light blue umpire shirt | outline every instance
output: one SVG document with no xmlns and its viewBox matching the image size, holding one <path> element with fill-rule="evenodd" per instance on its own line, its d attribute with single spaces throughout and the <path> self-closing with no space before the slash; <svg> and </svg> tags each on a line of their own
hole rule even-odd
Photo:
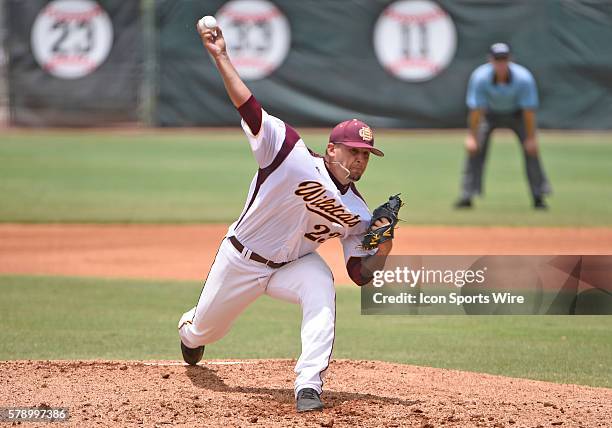
<svg viewBox="0 0 612 428">
<path fill-rule="evenodd" d="M 536 83 L 530 71 L 517 63 L 509 62 L 509 82 L 496 83 L 493 65 L 489 63 L 484 64 L 475 69 L 470 78 L 467 91 L 466 102 L 469 109 L 481 109 L 493 113 L 510 113 L 520 110 L 538 108 L 538 97 Z"/>
</svg>

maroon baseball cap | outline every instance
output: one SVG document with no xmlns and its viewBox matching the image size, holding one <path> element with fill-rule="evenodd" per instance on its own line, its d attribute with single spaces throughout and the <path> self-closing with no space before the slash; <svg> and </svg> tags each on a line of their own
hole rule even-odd
<svg viewBox="0 0 612 428">
<path fill-rule="evenodd" d="M 329 142 L 332 143 L 339 143 L 351 147 L 368 149 L 377 156 L 384 156 L 384 153 L 380 150 L 374 147 L 374 136 L 370 127 L 365 123 L 357 119 L 353 119 L 339 123 L 339 124 L 334 127 L 330 135 Z"/>
</svg>

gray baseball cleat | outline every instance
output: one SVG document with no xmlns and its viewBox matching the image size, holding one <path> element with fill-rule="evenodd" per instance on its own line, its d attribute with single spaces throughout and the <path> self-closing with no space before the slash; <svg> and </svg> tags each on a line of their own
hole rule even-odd
<svg viewBox="0 0 612 428">
<path fill-rule="evenodd" d="M 314 389 L 310 388 L 305 388 L 298 391 L 297 396 L 296 406 L 297 412 L 305 412 L 317 410 L 322 410 L 324 406 L 321 401 L 318 393 Z"/>
<path fill-rule="evenodd" d="M 199 347 L 195 348 L 189 348 L 181 342 L 181 349 L 183 358 L 186 363 L 190 365 L 195 366 L 203 357 L 205 346 L 203 345 Z"/>
</svg>

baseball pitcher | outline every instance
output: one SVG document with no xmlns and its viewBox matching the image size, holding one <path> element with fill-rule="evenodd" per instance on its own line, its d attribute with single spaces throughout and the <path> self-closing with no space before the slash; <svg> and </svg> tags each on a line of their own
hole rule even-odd
<svg viewBox="0 0 612 428">
<path fill-rule="evenodd" d="M 323 409 L 320 397 L 323 384 L 323 374 L 327 370 L 332 353 L 335 319 L 335 292 L 331 270 L 315 250 L 325 241 L 332 238 L 341 238 L 348 272 L 355 283 L 362 285 L 370 281 L 373 272 L 381 268 L 392 247 L 393 233 L 401 201 L 396 195 L 376 210 L 374 218 L 354 185 L 365 171 L 371 154 L 382 157 L 384 153 L 374 146 L 374 136 L 370 127 L 357 119 L 342 122 L 333 129 L 324 156 L 313 153 L 292 127 L 264 110 L 241 79 L 228 56 L 222 30 L 217 27 L 212 29 L 195 25 L 203 43 L 221 75 L 229 98 L 242 117 L 241 124 L 259 168 L 251 183 L 246 203 L 240 216 L 230 227 L 220 246 L 196 306 L 181 316 L 178 326 L 183 357 L 188 364 L 195 365 L 203 358 L 204 346 L 220 339 L 228 332 L 236 318 L 246 307 L 263 294 L 301 306 L 303 316 L 301 327 L 302 352 L 295 367 L 297 376 L 294 387 L 297 412 Z"/>
</svg>

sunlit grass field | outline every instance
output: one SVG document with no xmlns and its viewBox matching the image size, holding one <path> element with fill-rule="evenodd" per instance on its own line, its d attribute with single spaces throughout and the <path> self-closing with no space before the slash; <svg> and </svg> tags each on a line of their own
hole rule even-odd
<svg viewBox="0 0 612 428">
<path fill-rule="evenodd" d="M 0 222 L 83 222 L 176 223 L 231 222 L 240 214 L 249 185 L 257 167 L 244 136 L 237 128 L 236 132 L 211 129 L 179 131 L 6 131 L 0 137 Z M 376 206 L 393 193 L 401 192 L 406 203 L 401 216 L 410 224 L 543 226 L 606 226 L 612 224 L 612 133 L 542 133 L 540 141 L 543 163 L 554 189 L 549 212 L 535 212 L 531 207 L 520 148 L 513 135 L 504 131 L 494 134 L 485 179 L 485 197 L 476 201 L 475 210 L 458 212 L 450 207 L 457 196 L 464 155 L 462 147 L 464 131 L 446 132 L 387 131 L 376 133 L 376 144 L 386 152 L 385 158 L 372 157 L 367 172 L 357 186 L 371 206 Z M 306 130 L 301 136 L 312 149 L 323 152 L 327 139 L 327 132 Z"/>
<path fill-rule="evenodd" d="M 448 368 L 559 382 L 612 387 L 612 367 L 609 363 L 612 352 L 612 316 L 361 316 L 358 287 L 339 287 L 337 291 L 337 320 L 334 357 L 341 358 L 391 361 L 417 365 Z M 176 328 L 179 316 L 197 301 L 202 285 L 191 282 L 104 280 L 100 279 L 0 276 L 0 359 L 181 359 Z M 300 351 L 300 311 L 298 307 L 263 296 L 241 315 L 229 334 L 206 349 L 206 359 L 275 358 L 298 358 Z"/>
</svg>

